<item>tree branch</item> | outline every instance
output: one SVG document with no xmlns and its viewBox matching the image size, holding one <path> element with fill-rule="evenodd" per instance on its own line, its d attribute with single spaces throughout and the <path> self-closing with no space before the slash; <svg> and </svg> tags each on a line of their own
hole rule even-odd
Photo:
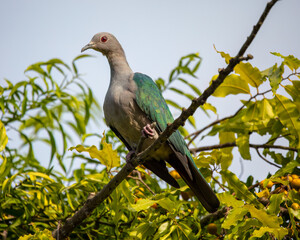
<svg viewBox="0 0 300 240">
<path fill-rule="evenodd" d="M 87 200 L 81 209 L 75 213 L 72 217 L 68 218 L 63 226 L 53 231 L 53 236 L 58 239 L 65 239 L 73 231 L 75 227 L 81 224 L 88 216 L 92 214 L 93 210 L 110 195 L 113 191 L 137 166 L 145 161 L 147 156 L 158 149 L 171 135 L 179 126 L 183 125 L 189 116 L 193 115 L 200 105 L 203 105 L 216 89 L 233 70 L 238 63 L 243 60 L 243 55 L 255 37 L 260 28 L 272 7 L 279 0 L 272 0 L 267 5 L 257 24 L 254 27 L 251 33 L 236 56 L 230 60 L 228 66 L 220 71 L 217 79 L 212 82 L 210 86 L 206 89 L 200 97 L 193 100 L 189 108 L 182 111 L 181 115 L 171 124 L 168 124 L 166 129 L 158 138 L 154 143 L 145 150 L 137 155 L 121 169 L 119 173 L 92 198 Z"/>
<path fill-rule="evenodd" d="M 259 157 L 269 164 L 274 166 L 278 168 L 282 168 L 280 166 L 276 164 L 271 162 L 261 155 L 258 149 L 259 148 L 255 148 L 257 153 Z"/>
<path fill-rule="evenodd" d="M 218 144 L 214 145 L 206 146 L 195 148 L 190 148 L 190 151 L 193 152 L 198 152 L 210 150 L 224 148 L 233 147 L 237 147 L 237 145 L 235 142 L 231 142 L 231 143 Z M 266 149 L 271 148 L 285 150 L 297 152 L 299 151 L 299 149 L 291 147 L 282 146 L 280 145 L 262 144 L 249 144 L 249 147 L 257 149 L 262 148 Z"/>
</svg>

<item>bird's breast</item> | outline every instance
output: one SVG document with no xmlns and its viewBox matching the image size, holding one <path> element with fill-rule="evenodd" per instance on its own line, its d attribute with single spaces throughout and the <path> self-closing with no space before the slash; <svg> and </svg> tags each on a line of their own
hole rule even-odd
<svg viewBox="0 0 300 240">
<path fill-rule="evenodd" d="M 142 129 L 146 124 L 150 122 L 145 113 L 141 111 L 137 104 L 135 100 L 135 94 L 127 89 L 120 87 L 115 87 L 107 92 L 104 104 L 104 113 L 106 121 L 108 125 L 114 127 L 131 146 L 135 148 L 140 138 Z"/>
</svg>

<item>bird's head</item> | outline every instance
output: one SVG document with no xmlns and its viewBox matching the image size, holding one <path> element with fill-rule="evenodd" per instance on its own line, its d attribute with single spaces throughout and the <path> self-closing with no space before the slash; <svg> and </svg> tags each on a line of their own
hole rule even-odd
<svg viewBox="0 0 300 240">
<path fill-rule="evenodd" d="M 81 49 L 81 53 L 82 52 L 88 49 L 92 49 L 100 52 L 107 56 L 108 55 L 111 53 L 117 53 L 120 51 L 124 52 L 120 44 L 116 38 L 111 34 L 106 32 L 102 32 L 94 35 L 90 42 Z"/>
</svg>

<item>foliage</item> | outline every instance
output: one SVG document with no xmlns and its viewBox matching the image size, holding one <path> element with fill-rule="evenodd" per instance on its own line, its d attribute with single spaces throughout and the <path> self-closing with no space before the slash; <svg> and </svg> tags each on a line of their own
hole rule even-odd
<svg viewBox="0 0 300 240">
<path fill-rule="evenodd" d="M 241 100 L 241 107 L 237 108 L 235 114 L 214 121 L 202 129 L 198 129 L 192 116 L 189 120 L 193 130 L 189 133 L 189 128 L 181 128 L 181 132 L 196 146 L 193 150 L 196 164 L 216 192 L 223 208 L 217 217 L 208 214 L 196 199 L 180 177 L 173 170 L 172 175 L 177 178 L 181 188 L 176 190 L 165 184 L 142 166 L 138 168 L 122 182 L 108 198 L 70 235 L 70 239 L 214 239 L 268 239 L 299 238 L 300 202 L 299 156 L 298 155 L 300 130 L 299 115 L 300 107 L 299 60 L 293 56 L 283 56 L 278 53 L 272 53 L 283 61 L 263 71 L 247 63 L 242 62 L 236 66 L 234 73 L 227 77 L 222 85 L 215 91 L 214 96 L 225 98 L 229 95 L 245 95 L 249 100 Z M 99 133 L 89 132 L 92 118 L 100 118 L 99 106 L 94 98 L 93 92 L 84 82 L 78 72 L 76 65 L 76 61 L 88 55 L 82 55 L 74 59 L 71 67 L 58 59 L 32 64 L 26 71 L 26 80 L 14 84 L 8 80 L 0 89 L 1 96 L 0 105 L 2 112 L 0 126 L 0 148 L 2 162 L 0 168 L 1 205 L 0 210 L 0 230 L 7 239 L 50 239 L 50 232 L 59 227 L 82 206 L 85 201 L 103 188 L 123 165 L 125 149 L 112 132 L 108 130 L 102 137 Z M 159 78 L 156 82 L 162 91 L 171 91 L 190 100 L 201 94 L 201 90 L 196 86 L 195 77 L 202 59 L 196 53 L 180 58 L 179 65 L 172 70 L 167 80 Z M 245 183 L 228 169 L 235 158 L 249 160 L 255 156 L 278 166 L 278 171 L 273 175 L 266 173 L 264 181 L 254 183 L 251 175 Z M 198 146 L 197 138 L 212 137 L 219 140 L 219 145 L 209 146 L 204 150 Z M 202 109 L 205 115 L 209 109 L 217 115 L 217 108 L 210 104 L 205 104 Z M 182 108 L 179 102 L 168 99 L 168 104 L 178 109 Z M 262 144 L 252 143 L 258 135 L 268 140 Z M 93 137 L 94 146 L 86 146 L 87 137 Z M 231 58 L 227 53 L 219 52 L 227 63 Z M 179 82 L 189 88 L 186 92 L 177 86 Z M 234 156 L 233 151 L 234 146 L 238 148 L 240 156 Z M 82 162 L 79 168 L 73 165 L 74 160 Z M 250 151 L 251 147 L 257 151 L 257 156 Z M 45 167 L 45 156 L 48 163 Z M 204 129 L 210 129 L 205 134 Z M 89 156 L 81 153 L 88 152 Z"/>
</svg>

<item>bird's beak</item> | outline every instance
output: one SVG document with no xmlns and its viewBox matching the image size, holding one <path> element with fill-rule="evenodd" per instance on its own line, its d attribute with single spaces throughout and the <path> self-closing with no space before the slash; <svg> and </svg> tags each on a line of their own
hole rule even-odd
<svg viewBox="0 0 300 240">
<path fill-rule="evenodd" d="M 93 49 L 95 45 L 95 43 L 91 42 L 89 43 L 82 48 L 81 51 L 82 52 L 83 52 L 88 49 Z"/>
</svg>

